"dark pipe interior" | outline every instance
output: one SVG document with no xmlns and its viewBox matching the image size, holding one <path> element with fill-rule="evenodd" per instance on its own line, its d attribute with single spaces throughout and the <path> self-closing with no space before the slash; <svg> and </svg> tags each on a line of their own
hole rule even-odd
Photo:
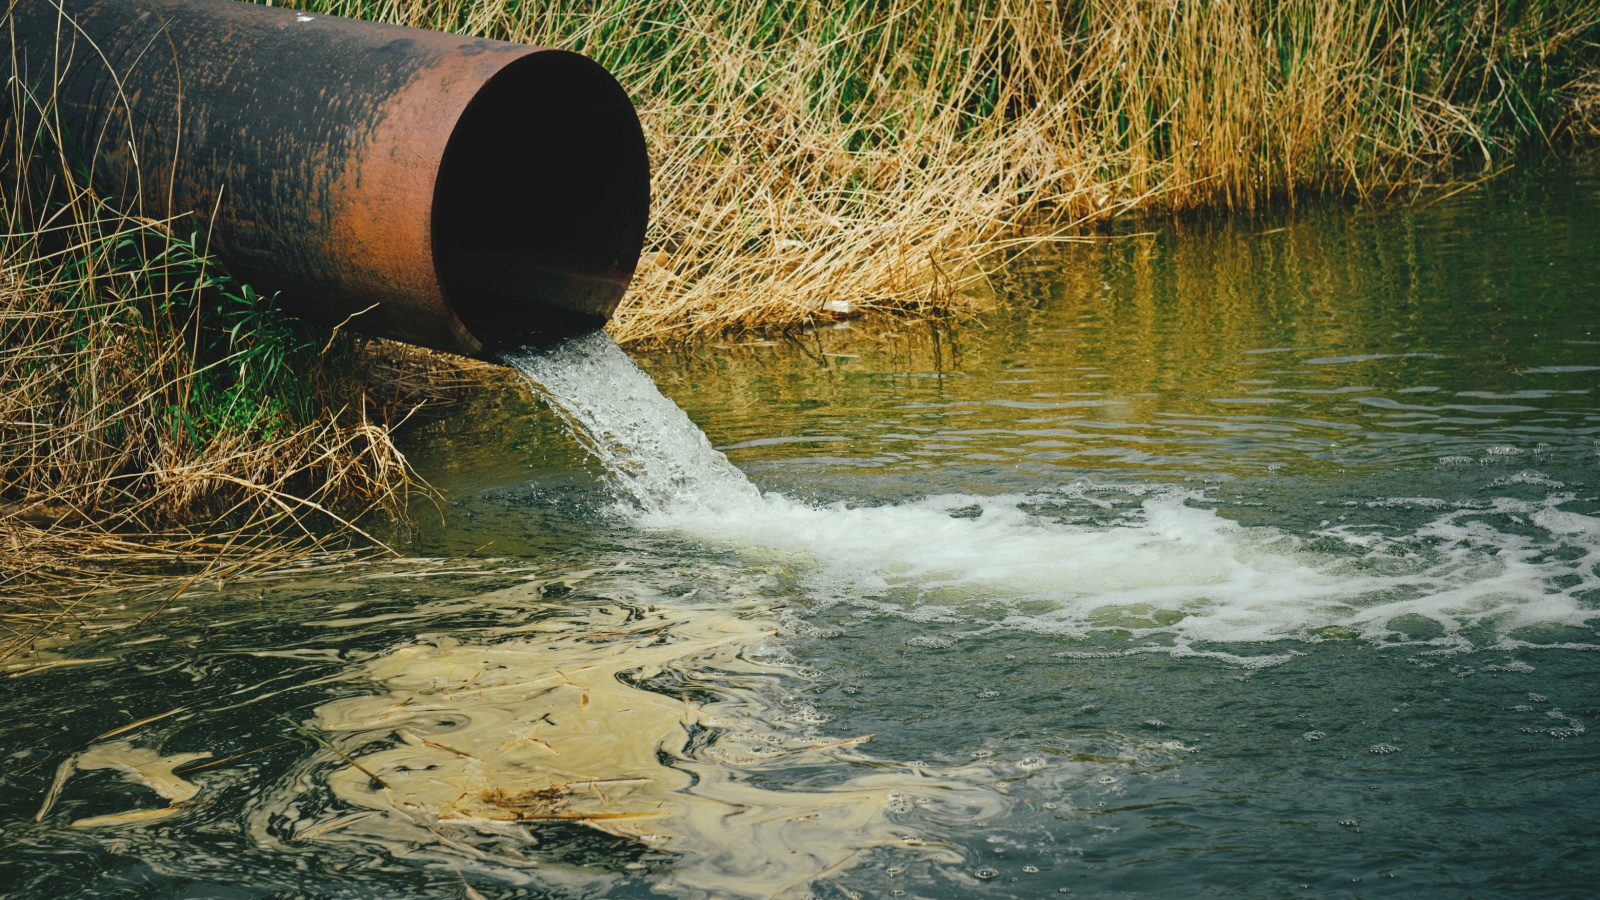
<svg viewBox="0 0 1600 900">
<path fill-rule="evenodd" d="M 577 54 L 546 50 L 518 60 L 491 80 L 471 102 L 451 136 L 436 183 L 432 234 L 436 266 L 446 299 L 488 354 L 521 346 L 546 344 L 602 326 L 621 298 L 639 258 L 648 217 L 649 178 L 647 154 L 637 116 L 623 89 L 599 65 Z"/>
</svg>

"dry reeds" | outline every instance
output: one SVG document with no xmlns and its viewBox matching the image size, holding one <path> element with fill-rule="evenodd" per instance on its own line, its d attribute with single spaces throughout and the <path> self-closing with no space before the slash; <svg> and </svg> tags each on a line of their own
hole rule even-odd
<svg viewBox="0 0 1600 900">
<path fill-rule="evenodd" d="M 1347 0 L 1027 0 L 728 3 L 717 0 L 290 0 L 318 11 L 575 49 L 601 61 L 635 94 L 654 159 L 654 216 L 640 273 L 610 329 L 621 342 L 644 343 L 786 327 L 857 310 L 899 310 L 932 317 L 959 314 L 988 302 L 969 286 L 1010 247 L 1077 236 L 1114 215 L 1137 210 L 1253 209 L 1309 190 L 1382 197 L 1465 160 L 1495 163 L 1521 143 L 1596 132 L 1600 74 L 1600 11 L 1591 0 L 1487 0 L 1458 4 Z M 24 609 L 0 596 L 0 616 L 64 615 L 121 560 L 194 575 L 318 546 L 318 535 L 359 527 L 363 513 L 396 507 L 411 478 L 388 429 L 409 403 L 403 378 L 377 399 L 352 347 L 310 334 L 216 270 L 182 222 L 137 220 L 105 207 L 69 166 L 42 107 L 43 134 L 6 122 L 0 237 L 0 591 L 54 605 Z"/>
<path fill-rule="evenodd" d="M 291 0 L 319 11 L 580 50 L 606 64 L 635 95 L 653 154 L 655 204 L 645 262 L 610 330 L 623 343 L 690 338 L 728 331 L 783 328 L 835 310 L 902 308 L 956 313 L 980 302 L 958 290 L 1007 247 L 1077 234 L 1081 227 L 1131 209 L 1251 209 L 1310 190 L 1382 197 L 1466 158 L 1495 162 L 1527 138 L 1545 141 L 1584 127 L 1600 60 L 1600 10 L 1593 3 L 1493 0 L 1462 4 L 1301 0 L 1087 0 L 1042 3 L 1031 0 L 727 3 L 704 0 L 553 0 L 537 4 L 458 0 Z"/>
<path fill-rule="evenodd" d="M 13 83 L 5 134 L 0 136 L 0 365 L 0 660 L 44 634 L 93 612 L 107 595 L 141 585 L 171 593 L 202 579 L 208 584 L 297 559 L 344 550 L 375 513 L 397 518 L 418 482 L 391 438 L 394 423 L 430 396 L 401 378 L 380 374 L 383 389 L 370 389 L 374 370 L 393 365 L 351 340 L 299 324 L 225 275 L 204 253 L 203 236 L 183 231 L 184 219 L 158 221 L 122 214 L 102 201 L 72 166 L 45 102 L 24 94 Z"/>
<path fill-rule="evenodd" d="M 0 359 L 0 602 L 0 658 L 27 640 L 96 607 L 96 598 L 141 583 L 178 585 L 199 579 L 214 581 L 333 549 L 326 536 L 352 528 L 372 510 L 398 513 L 414 480 L 389 431 L 350 384 L 323 390 L 326 400 L 344 394 L 352 405 L 338 410 L 316 409 L 307 421 L 253 416 L 198 426 L 190 421 L 205 374 L 241 363 L 243 348 L 209 361 L 197 355 L 192 335 L 201 325 L 197 305 L 180 320 L 152 316 L 170 297 L 152 270 L 67 271 L 12 234 L 0 244 L 6 283 L 0 286 L 0 336 L 7 351 Z M 94 240 L 116 242 L 133 232 L 150 239 L 150 226 L 123 220 Z"/>
</svg>

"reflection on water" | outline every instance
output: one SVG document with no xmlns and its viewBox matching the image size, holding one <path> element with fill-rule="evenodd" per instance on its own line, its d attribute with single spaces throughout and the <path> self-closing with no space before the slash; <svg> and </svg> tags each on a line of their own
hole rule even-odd
<svg viewBox="0 0 1600 900">
<path fill-rule="evenodd" d="M 994 289 L 1020 306 L 960 331 L 939 347 L 927 340 L 927 326 L 905 325 L 896 335 L 836 329 L 775 347 L 747 346 L 648 360 L 650 373 L 733 460 L 763 478 L 774 460 L 803 462 L 807 477 L 891 473 L 940 479 L 958 467 L 963 486 L 1056 483 L 1087 470 L 1186 476 L 1314 475 L 1335 466 L 1369 475 L 1509 446 L 1518 469 L 1541 470 L 1558 451 L 1569 462 L 1589 462 L 1600 423 L 1593 396 L 1600 364 L 1600 242 L 1593 175 L 1509 182 L 1414 213 L 1306 208 L 1280 223 L 1235 221 L 1165 229 L 1092 245 L 1071 245 L 996 276 Z"/>
<path fill-rule="evenodd" d="M 437 426 L 413 454 L 451 497 L 449 526 L 425 534 L 418 559 L 285 575 L 188 598 L 141 627 L 138 609 L 0 681 L 9 717 L 0 726 L 0 880 L 13 896 L 924 896 L 1170 896 L 1174 886 L 1240 896 L 1578 894 L 1588 889 L 1600 778 L 1592 763 L 1600 641 L 1600 403 L 1600 182 L 1580 171 L 1508 178 L 1412 213 L 1305 208 L 1281 221 L 1170 227 L 1019 262 L 994 282 L 1017 306 L 950 334 L 915 322 L 889 334 L 855 327 L 643 361 L 711 442 L 655 402 L 622 355 L 591 351 L 543 373 L 609 466 L 609 482 L 555 417 L 522 401 Z"/>
</svg>

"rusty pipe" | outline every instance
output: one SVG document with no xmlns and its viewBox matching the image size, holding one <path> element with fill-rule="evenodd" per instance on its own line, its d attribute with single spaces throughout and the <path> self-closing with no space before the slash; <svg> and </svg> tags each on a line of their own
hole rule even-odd
<svg viewBox="0 0 1600 900">
<path fill-rule="evenodd" d="M 209 245 L 236 276 L 306 317 L 433 348 L 481 357 L 599 327 L 617 307 L 638 262 L 648 217 L 649 171 L 642 131 L 626 92 L 601 66 L 575 53 L 219 0 L 0 0 L 9 5 L 10 72 L 40 101 L 49 99 L 96 185 L 147 216 L 195 212 L 210 236 Z"/>
</svg>

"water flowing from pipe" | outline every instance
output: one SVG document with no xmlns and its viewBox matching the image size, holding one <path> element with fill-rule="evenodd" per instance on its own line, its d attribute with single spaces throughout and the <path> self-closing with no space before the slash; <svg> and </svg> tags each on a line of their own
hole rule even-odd
<svg viewBox="0 0 1600 900">
<path fill-rule="evenodd" d="M 1561 508 L 1573 495 L 1557 492 L 1541 500 L 1498 498 L 1488 504 L 1445 509 L 1413 532 L 1385 535 L 1332 526 L 1309 537 L 1270 527 L 1245 527 L 1208 508 L 1203 492 L 1170 485 L 1076 483 L 1033 494 L 989 495 L 947 494 L 881 505 L 807 503 L 754 486 L 608 336 L 600 332 L 569 341 L 551 352 L 510 359 L 601 462 L 627 517 L 640 527 L 725 546 L 771 550 L 803 558 L 805 589 L 813 604 L 847 603 L 914 619 L 946 621 L 979 628 L 1082 636 L 1096 631 L 1173 636 L 1156 651 L 1183 655 L 1217 655 L 1216 645 L 1318 638 L 1319 629 L 1349 629 L 1373 641 L 1393 638 L 1396 619 L 1419 616 L 1437 623 L 1443 644 L 1480 647 L 1504 640 L 1519 627 L 1539 623 L 1581 626 L 1596 617 L 1585 594 L 1600 587 L 1595 566 L 1573 566 L 1567 556 L 1600 562 L 1600 520 Z M 1128 510 L 1107 523 L 1083 524 L 1040 513 L 1037 506 L 1064 498 L 1091 503 L 1106 489 L 1133 496 Z M 1239 664 L 1264 665 L 1290 660 L 1296 651 L 1280 644 L 1262 656 L 1223 655 Z M 1531 523 L 1542 531 L 1537 539 L 1484 523 L 1484 517 Z M 1552 541 L 1567 548 L 1559 559 L 1545 552 Z"/>
<path fill-rule="evenodd" d="M 531 385 L 571 426 L 574 434 L 604 466 L 606 474 L 617 492 L 647 514 L 658 515 L 692 506 L 708 510 L 752 509 L 761 502 L 761 493 L 723 454 L 715 450 L 699 427 L 674 403 L 662 395 L 652 380 L 602 331 L 570 339 L 547 352 L 527 351 L 506 356 L 506 360 L 530 380 Z"/>
</svg>

